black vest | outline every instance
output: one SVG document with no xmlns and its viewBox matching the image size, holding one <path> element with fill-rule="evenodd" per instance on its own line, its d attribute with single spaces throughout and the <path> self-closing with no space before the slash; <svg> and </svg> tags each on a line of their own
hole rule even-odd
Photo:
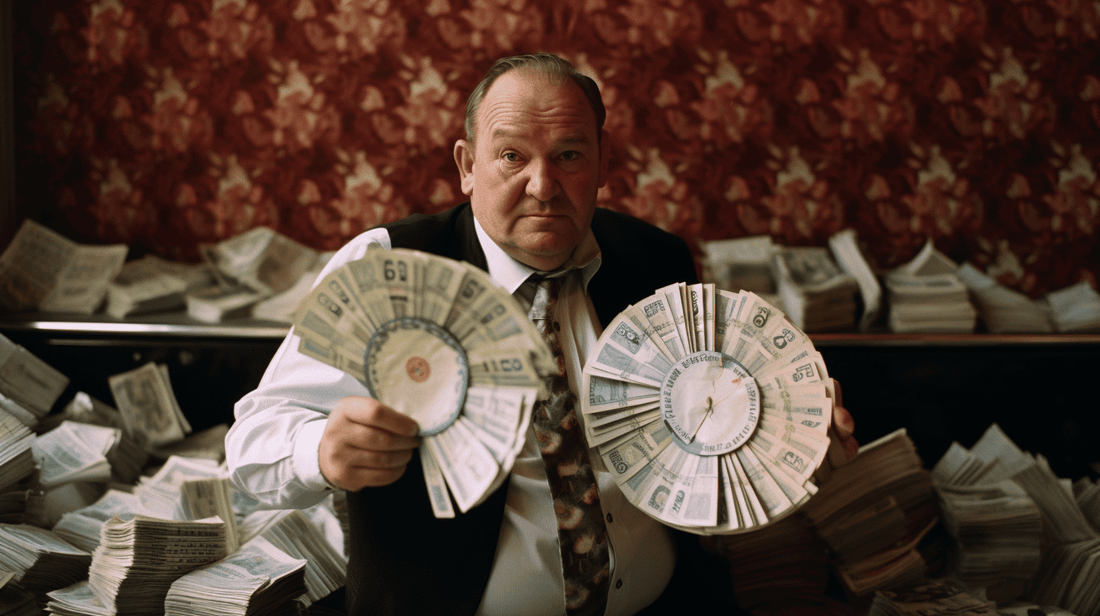
<svg viewBox="0 0 1100 616">
<path fill-rule="evenodd" d="M 348 616 L 387 614 L 433 615 L 474 614 L 480 603 L 494 560 L 507 490 L 507 481 L 482 504 L 451 519 L 436 519 L 430 505 L 418 456 L 414 456 L 402 477 L 393 484 L 347 494 L 350 523 L 349 562 L 346 593 Z M 697 275 L 692 256 L 683 240 L 635 218 L 605 209 L 596 209 L 591 227 L 602 252 L 603 262 L 587 288 L 604 327 L 627 306 L 652 294 L 656 289 L 677 282 L 696 283 Z M 467 203 L 434 215 L 415 214 L 403 220 L 385 225 L 394 247 L 415 249 L 470 263 L 487 270 L 486 258 L 477 239 L 472 211 Z"/>
</svg>

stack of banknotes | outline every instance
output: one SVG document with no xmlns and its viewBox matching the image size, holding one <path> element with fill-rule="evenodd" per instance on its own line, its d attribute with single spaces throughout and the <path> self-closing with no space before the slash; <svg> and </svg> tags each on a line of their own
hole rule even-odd
<svg viewBox="0 0 1100 616">
<path fill-rule="evenodd" d="M 417 420 L 423 441 L 419 451 L 432 508 L 437 517 L 454 517 L 454 503 L 462 513 L 483 501 L 507 476 L 524 443 L 534 402 L 545 392 L 546 377 L 557 370 L 549 348 L 512 295 L 495 284 L 484 271 L 465 263 L 412 250 L 376 249 L 327 273 L 303 301 L 296 316 L 294 332 L 300 337 L 299 352 L 344 371 L 363 383 L 372 397 Z"/>
<path fill-rule="evenodd" d="M 817 491 L 811 477 L 827 455 L 834 394 L 822 357 L 805 333 L 793 325 L 781 311 L 751 292 L 728 293 L 709 284 L 677 284 L 667 286 L 621 312 L 604 331 L 585 365 L 581 404 L 588 444 L 596 448 L 630 502 L 663 523 L 700 534 L 727 534 L 750 531 L 789 515 Z"/>
</svg>

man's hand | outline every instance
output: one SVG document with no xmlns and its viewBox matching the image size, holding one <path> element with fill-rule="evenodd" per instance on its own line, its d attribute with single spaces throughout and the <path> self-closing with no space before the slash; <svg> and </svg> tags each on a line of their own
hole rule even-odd
<svg viewBox="0 0 1100 616">
<path fill-rule="evenodd" d="M 392 409 L 373 399 L 365 397 L 346 397 L 338 402 L 329 416 L 319 446 L 319 461 L 322 474 L 334 486 L 350 491 L 391 484 L 401 477 L 416 448 L 420 443 L 417 423 L 411 418 Z"/>
<path fill-rule="evenodd" d="M 828 431 L 830 442 L 826 456 L 822 463 L 814 473 L 814 477 L 819 485 L 829 480 L 832 476 L 833 470 L 845 465 L 858 453 L 859 443 L 853 435 L 854 431 L 854 421 L 851 415 L 843 405 L 840 383 L 833 378 L 835 400 L 834 398 L 832 424 Z"/>
<path fill-rule="evenodd" d="M 843 405 L 840 382 L 833 379 L 835 395 L 833 418 L 833 431 L 845 456 L 843 462 L 847 462 L 858 453 L 859 444 L 854 435 L 854 419 Z"/>
</svg>

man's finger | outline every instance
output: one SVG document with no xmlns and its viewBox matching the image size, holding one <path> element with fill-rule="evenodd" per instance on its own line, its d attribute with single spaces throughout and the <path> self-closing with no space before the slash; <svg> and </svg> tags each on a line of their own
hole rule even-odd
<svg viewBox="0 0 1100 616">
<path fill-rule="evenodd" d="M 410 417 L 391 408 L 375 400 L 367 398 L 343 398 L 337 405 L 334 411 L 342 411 L 349 421 L 363 425 L 375 427 L 401 436 L 414 437 L 420 432 L 417 422 Z"/>
</svg>

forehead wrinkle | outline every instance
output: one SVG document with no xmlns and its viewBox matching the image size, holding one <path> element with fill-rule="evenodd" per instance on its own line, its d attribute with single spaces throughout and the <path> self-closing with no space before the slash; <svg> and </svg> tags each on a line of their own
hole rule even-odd
<svg viewBox="0 0 1100 616">
<path fill-rule="evenodd" d="M 591 139 L 587 134 L 595 122 L 595 115 L 580 89 L 571 82 L 552 79 L 537 73 L 518 73 L 503 76 L 490 89 L 481 105 L 478 121 L 479 131 L 486 130 L 491 138 L 517 136 L 533 131 L 552 130 L 562 130 L 573 134 L 566 136 L 571 142 L 587 142 Z M 569 91 L 570 96 L 551 101 L 539 95 L 548 89 L 559 89 Z M 501 95 L 502 90 L 512 90 L 512 96 Z"/>
</svg>

